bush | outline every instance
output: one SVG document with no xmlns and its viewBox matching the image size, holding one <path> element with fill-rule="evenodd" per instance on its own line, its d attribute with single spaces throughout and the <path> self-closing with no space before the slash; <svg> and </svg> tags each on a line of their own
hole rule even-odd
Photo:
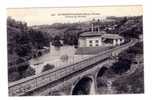
<svg viewBox="0 0 152 100">
<path fill-rule="evenodd" d="M 42 72 L 52 69 L 55 67 L 54 65 L 46 64 L 43 68 Z"/>
<path fill-rule="evenodd" d="M 35 71 L 32 67 L 28 67 L 26 71 L 23 73 L 23 77 L 28 77 L 34 75 L 35 75 Z"/>
<path fill-rule="evenodd" d="M 130 69 L 131 63 L 131 61 L 127 60 L 119 60 L 119 61 L 113 64 L 112 69 L 115 73 L 120 74 L 124 73 L 125 72 Z"/>
<path fill-rule="evenodd" d="M 113 87 L 115 87 L 115 88 L 118 94 L 119 93 L 144 93 L 144 77 L 143 73 L 144 75 L 143 69 L 140 69 L 136 70 L 136 72 L 130 75 L 119 78 L 113 82 Z"/>
<path fill-rule="evenodd" d="M 137 43 L 132 47 L 130 49 L 129 48 L 127 52 L 129 53 L 136 54 L 143 54 L 143 42 L 139 42 Z"/>
<path fill-rule="evenodd" d="M 10 72 L 9 70 L 8 77 L 8 81 L 11 82 L 19 80 L 23 78 L 29 77 L 30 76 L 35 75 L 35 71 L 32 67 L 28 66 L 23 66 L 16 68 L 17 67 L 12 68 Z"/>
<path fill-rule="evenodd" d="M 8 81 L 11 82 L 16 81 L 20 79 L 20 75 L 17 71 L 15 72 L 16 71 L 9 73 L 8 76 Z"/>
<path fill-rule="evenodd" d="M 17 68 L 15 67 L 11 67 L 9 68 L 8 69 L 8 73 L 12 73 L 17 71 Z"/>
</svg>

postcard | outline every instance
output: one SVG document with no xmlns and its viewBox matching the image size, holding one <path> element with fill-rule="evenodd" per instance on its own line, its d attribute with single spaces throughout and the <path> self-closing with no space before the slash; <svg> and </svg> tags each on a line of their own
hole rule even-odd
<svg viewBox="0 0 152 100">
<path fill-rule="evenodd" d="M 110 6 L 93 6 L 71 7 L 48 7 L 18 8 L 7 8 L 7 41 L 8 63 L 8 84 L 9 96 L 38 96 L 83 95 L 94 95 L 117 94 L 144 94 L 144 73 L 143 50 L 143 5 L 112 5 Z"/>
</svg>

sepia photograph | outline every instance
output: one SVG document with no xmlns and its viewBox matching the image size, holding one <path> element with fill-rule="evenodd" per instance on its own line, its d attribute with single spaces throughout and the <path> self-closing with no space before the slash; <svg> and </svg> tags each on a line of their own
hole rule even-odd
<svg viewBox="0 0 152 100">
<path fill-rule="evenodd" d="M 7 8 L 7 52 L 8 60 L 7 58 L 8 67 L 7 65 L 8 75 L 8 91 L 9 96 L 56 96 L 79 95 L 94 95 L 117 94 L 144 94 L 144 74 L 143 33 L 143 5 L 114 5 L 106 6 L 92 6 L 70 7 L 39 7 L 11 8 Z"/>
</svg>

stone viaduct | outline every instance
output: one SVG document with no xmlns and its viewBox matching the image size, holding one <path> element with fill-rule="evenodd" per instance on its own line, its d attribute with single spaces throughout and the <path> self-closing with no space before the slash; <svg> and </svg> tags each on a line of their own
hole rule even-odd
<svg viewBox="0 0 152 100">
<path fill-rule="evenodd" d="M 51 70 L 41 73 L 43 74 L 37 75 L 36 75 L 22 79 L 18 81 L 12 82 L 14 83 L 9 83 L 9 95 L 12 96 L 26 96 L 33 95 L 31 96 L 38 95 L 42 96 L 53 95 L 71 95 L 86 94 L 84 95 L 91 94 L 96 94 L 97 87 L 98 85 L 97 81 L 107 69 L 117 60 L 112 58 L 116 58 L 119 53 L 134 45 L 137 41 L 136 40 L 132 40 L 129 42 L 124 44 L 110 49 L 102 52 L 98 54 L 91 57 L 89 57 L 81 61 L 67 66 L 63 66 L 62 68 L 55 70 Z"/>
</svg>

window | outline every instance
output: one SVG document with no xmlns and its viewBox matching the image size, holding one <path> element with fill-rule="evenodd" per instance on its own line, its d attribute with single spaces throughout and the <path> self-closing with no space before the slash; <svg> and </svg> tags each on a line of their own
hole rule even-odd
<svg viewBox="0 0 152 100">
<path fill-rule="evenodd" d="M 96 46 L 99 46 L 97 43 Z"/>
<path fill-rule="evenodd" d="M 90 47 L 92 47 L 92 44 L 89 44 Z"/>
<path fill-rule="evenodd" d="M 90 40 L 89 43 L 92 43 L 92 40 Z"/>
<path fill-rule="evenodd" d="M 98 43 L 100 41 L 97 40 L 94 42 Z"/>
</svg>

